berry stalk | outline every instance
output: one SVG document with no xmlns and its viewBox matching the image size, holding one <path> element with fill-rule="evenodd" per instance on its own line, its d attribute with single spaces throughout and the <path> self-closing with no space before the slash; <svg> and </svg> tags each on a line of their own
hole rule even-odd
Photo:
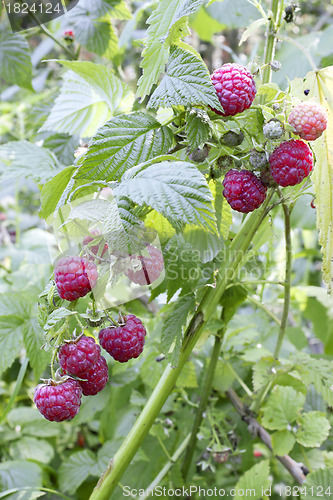
<svg viewBox="0 0 333 500">
<path fill-rule="evenodd" d="M 109 500 L 118 483 L 149 431 L 171 392 L 183 367 L 191 353 L 201 334 L 206 323 L 215 310 L 229 282 L 246 261 L 248 249 L 252 239 L 267 214 L 269 210 L 268 206 L 273 194 L 272 189 L 265 201 L 259 209 L 248 217 L 233 241 L 217 276 L 217 284 L 215 288 L 208 287 L 185 333 L 182 350 L 177 367 L 173 367 L 168 363 L 157 385 L 138 418 L 125 440 L 101 477 L 88 500 Z"/>
</svg>

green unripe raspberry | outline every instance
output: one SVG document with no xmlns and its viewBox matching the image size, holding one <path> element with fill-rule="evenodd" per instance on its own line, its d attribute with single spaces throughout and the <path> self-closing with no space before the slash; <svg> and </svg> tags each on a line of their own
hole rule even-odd
<svg viewBox="0 0 333 500">
<path fill-rule="evenodd" d="M 237 133 L 233 131 L 229 131 L 222 137 L 221 141 L 225 146 L 230 147 L 235 147 L 239 145 L 243 142 L 244 138 L 244 134 L 242 132 L 238 133 Z"/>
<path fill-rule="evenodd" d="M 211 172 L 211 177 L 214 179 L 220 178 L 222 176 L 231 168 L 234 166 L 234 162 L 231 156 L 222 156 L 218 158 L 214 167 L 212 167 Z"/>
<path fill-rule="evenodd" d="M 205 144 L 203 148 L 197 148 L 191 153 L 188 152 L 188 156 L 190 160 L 196 163 L 201 163 L 208 157 L 210 148 L 206 145 Z"/>
<path fill-rule="evenodd" d="M 280 138 L 283 134 L 284 133 L 283 128 L 280 122 L 278 121 L 272 120 L 263 126 L 263 134 L 269 139 L 276 139 Z"/>
<path fill-rule="evenodd" d="M 265 151 L 261 152 L 254 149 L 255 150 L 252 150 L 250 154 L 249 161 L 252 167 L 256 168 L 261 169 L 267 165 L 268 164 L 268 160 Z"/>
<path fill-rule="evenodd" d="M 275 60 L 273 60 L 270 64 L 272 71 L 276 71 L 275 72 L 280 70 L 281 68 L 281 63 L 279 61 Z"/>
</svg>

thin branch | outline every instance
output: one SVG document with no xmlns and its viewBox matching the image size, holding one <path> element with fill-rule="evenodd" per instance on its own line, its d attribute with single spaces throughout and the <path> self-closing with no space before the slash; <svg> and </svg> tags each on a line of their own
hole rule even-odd
<svg viewBox="0 0 333 500">
<path fill-rule="evenodd" d="M 292 256 L 291 235 L 291 226 L 290 215 L 291 211 L 284 201 L 282 202 L 283 212 L 284 210 L 285 226 L 285 236 L 286 258 L 285 290 L 284 293 L 284 303 L 282 316 L 279 335 L 278 339 L 274 353 L 274 357 L 278 359 L 281 349 L 285 333 L 288 320 L 289 307 L 290 303 L 291 285 Z"/>
<path fill-rule="evenodd" d="M 303 45 L 296 40 L 293 39 L 285 35 L 283 35 L 279 34 L 277 38 L 292 44 L 298 48 L 305 56 L 309 62 L 311 66 L 315 72 L 318 72 L 318 68 L 315 63 L 313 59 Z"/>
<path fill-rule="evenodd" d="M 71 58 L 72 59 L 76 59 L 76 54 L 71 51 L 68 47 L 59 40 L 42 24 L 40 24 L 40 29 L 50 38 L 64 50 Z"/>
<path fill-rule="evenodd" d="M 270 451 L 273 451 L 271 436 L 258 422 L 251 414 L 250 410 L 243 403 L 233 389 L 229 389 L 226 394 L 236 410 L 247 424 L 250 431 L 254 436 L 258 436 L 264 444 L 268 447 Z M 280 456 L 276 455 L 276 457 L 298 483 L 303 484 L 309 471 L 303 464 L 295 461 L 288 455 Z"/>
<path fill-rule="evenodd" d="M 150 496 L 156 487 L 161 484 L 162 480 L 173 466 L 184 451 L 188 444 L 190 439 L 190 434 L 188 434 L 177 450 L 175 452 L 170 459 L 164 466 L 156 477 L 152 482 L 146 489 L 143 495 L 140 495 L 139 500 L 143 500 Z"/>
<path fill-rule="evenodd" d="M 251 296 L 248 296 L 247 299 L 257 306 L 259 308 L 263 310 L 280 326 L 282 326 L 281 325 L 280 321 L 276 315 L 272 312 L 263 304 L 255 299 Z"/>
<path fill-rule="evenodd" d="M 203 413 L 207 405 L 208 399 L 211 392 L 212 383 L 221 347 L 222 340 L 221 336 L 224 332 L 224 327 L 222 330 L 221 335 L 216 335 L 213 349 L 205 379 L 202 386 L 200 397 L 200 401 L 193 426 L 189 443 L 186 452 L 182 468 L 181 470 L 184 481 L 186 480 L 193 456 L 197 440 L 197 436 L 202 420 Z"/>
</svg>

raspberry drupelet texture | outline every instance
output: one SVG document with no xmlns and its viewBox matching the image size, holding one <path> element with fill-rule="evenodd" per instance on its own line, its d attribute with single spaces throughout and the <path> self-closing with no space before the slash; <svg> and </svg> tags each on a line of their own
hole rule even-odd
<svg viewBox="0 0 333 500">
<path fill-rule="evenodd" d="M 232 116 L 242 112 L 250 107 L 256 95 L 256 88 L 254 80 L 250 72 L 244 66 L 234 63 L 227 63 L 220 68 L 215 70 L 211 76 L 211 79 L 218 96 L 220 102 L 223 108 L 224 114 L 217 110 L 213 111 L 224 116 Z"/>
<path fill-rule="evenodd" d="M 155 247 L 151 245 L 147 245 L 146 250 L 150 256 L 136 255 L 131 257 L 131 262 L 135 265 L 136 261 L 138 269 L 130 269 L 126 270 L 124 274 L 133 282 L 142 286 L 150 284 L 157 280 L 162 272 L 164 267 L 164 263 L 163 256 L 160 250 Z"/>
<path fill-rule="evenodd" d="M 281 143 L 273 152 L 269 158 L 269 163 L 272 177 L 277 184 L 283 187 L 296 185 L 303 181 L 303 179 L 309 175 L 313 167 L 313 155 L 308 145 L 304 142 L 300 140 L 292 140 Z"/>
<path fill-rule="evenodd" d="M 73 301 L 84 296 L 94 288 L 97 282 L 98 274 L 96 265 L 88 260 L 77 256 L 68 256 L 62 258 L 57 264 L 55 268 L 54 275 L 58 293 L 61 298 L 69 301 Z"/>
<path fill-rule="evenodd" d="M 82 376 L 91 370 L 100 357 L 101 350 L 99 346 L 92 337 L 83 336 L 77 341 L 68 342 L 62 345 L 59 351 L 59 362 L 60 366 L 65 373 L 72 375 Z"/>
<path fill-rule="evenodd" d="M 266 193 L 267 189 L 257 177 L 252 172 L 245 170 L 240 171 L 232 169 L 226 173 L 223 183 L 224 189 L 223 194 L 227 201 L 234 210 L 245 213 L 251 212 L 260 206 L 266 198 Z"/>
<path fill-rule="evenodd" d="M 137 358 L 142 353 L 145 341 L 146 331 L 140 319 L 133 315 L 127 315 L 125 318 L 125 325 L 116 327 L 111 327 L 100 330 L 99 337 L 100 345 L 116 360 L 120 362 L 126 362 L 133 358 Z"/>
<path fill-rule="evenodd" d="M 79 381 L 82 391 L 85 396 L 92 396 L 98 393 L 103 390 L 108 381 L 108 367 L 105 358 L 102 356 L 100 356 L 95 364 L 89 372 L 82 376 L 86 381 Z"/>
<path fill-rule="evenodd" d="M 77 381 L 69 379 L 58 385 L 46 384 L 39 384 L 36 388 L 34 394 L 34 402 L 40 412 L 47 420 L 59 422 L 73 419 L 78 412 L 81 404 L 82 389 Z"/>
<path fill-rule="evenodd" d="M 318 103 L 310 101 L 302 102 L 293 108 L 289 115 L 288 120 L 289 124 L 295 129 L 295 133 L 299 135 L 303 139 L 309 141 L 313 141 L 322 135 L 327 126 L 327 114 L 324 108 Z"/>
</svg>

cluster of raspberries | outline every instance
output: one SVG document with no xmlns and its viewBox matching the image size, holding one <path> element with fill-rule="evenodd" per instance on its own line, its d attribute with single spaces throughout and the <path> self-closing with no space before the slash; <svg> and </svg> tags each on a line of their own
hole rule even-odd
<svg viewBox="0 0 333 500">
<path fill-rule="evenodd" d="M 95 395 L 105 388 L 108 381 L 108 368 L 106 360 L 101 354 L 101 346 L 116 360 L 123 363 L 137 357 L 142 353 L 145 342 L 146 330 L 140 319 L 133 315 L 127 315 L 118 323 L 99 331 L 99 346 L 92 337 L 84 336 L 65 342 L 60 348 L 58 354 L 61 376 L 60 380 L 50 380 L 43 384 L 38 385 L 35 390 L 34 401 L 40 412 L 50 421 L 60 421 L 72 419 L 79 411 L 82 395 L 89 396 Z M 70 301 L 74 301 L 90 292 L 97 285 L 98 273 L 95 262 L 99 262 L 108 251 L 108 247 L 98 231 L 92 231 L 90 236 L 84 238 L 85 257 L 75 256 L 66 256 L 60 259 L 55 267 L 54 276 L 56 285 L 60 298 Z M 146 244 L 146 256 L 130 256 L 131 266 L 124 274 L 135 283 L 142 285 L 151 284 L 159 277 L 163 269 L 163 257 L 161 251 L 151 245 Z"/>
<path fill-rule="evenodd" d="M 59 349 L 58 357 L 63 376 L 59 382 L 51 380 L 36 387 L 34 395 L 34 401 L 39 411 L 47 420 L 59 422 L 65 420 L 71 420 L 78 413 L 81 403 L 81 395 L 90 396 L 95 395 L 104 389 L 108 381 L 108 366 L 106 360 L 101 354 L 101 348 L 92 337 L 82 336 L 77 339 L 65 342 Z M 145 341 L 146 330 L 140 319 L 133 315 L 127 315 L 120 325 L 102 329 L 99 333 L 100 344 L 116 361 L 125 362 L 137 357 L 142 353 Z"/>
<path fill-rule="evenodd" d="M 71 420 L 78 413 L 81 403 L 81 395 L 92 396 L 103 390 L 108 381 L 108 367 L 105 359 L 101 354 L 101 348 L 92 337 L 82 336 L 77 339 L 64 343 L 61 347 L 58 354 L 60 366 L 64 377 L 58 382 L 51 380 L 45 384 L 41 384 L 36 387 L 34 395 L 34 401 L 38 409 L 47 420 L 59 422 L 65 420 Z"/>
<path fill-rule="evenodd" d="M 266 198 L 267 186 L 293 186 L 303 181 L 310 173 L 313 167 L 313 154 L 306 141 L 312 141 L 320 137 L 327 126 L 327 114 L 320 104 L 309 102 L 302 102 L 293 108 L 288 119 L 289 124 L 294 128 L 294 133 L 302 139 L 284 141 L 277 147 L 269 157 L 267 168 L 262 171 L 260 179 L 252 171 L 231 169 L 226 173 L 223 183 L 224 188 L 223 195 L 234 210 L 245 213 L 251 212 L 260 206 Z M 211 75 L 211 79 L 224 112 L 214 111 L 224 116 L 232 116 L 242 112 L 250 107 L 256 95 L 256 87 L 251 73 L 244 67 L 238 64 L 225 64 Z"/>
<path fill-rule="evenodd" d="M 88 294 L 97 285 L 98 273 L 96 265 L 93 260 L 98 260 L 102 258 L 108 250 L 108 244 L 90 244 L 94 241 L 94 237 L 88 236 L 82 241 L 87 249 L 88 257 L 71 256 L 67 256 L 60 259 L 55 267 L 54 274 L 55 282 L 59 296 L 63 299 L 73 301 Z M 149 285 L 158 279 L 162 272 L 164 265 L 163 256 L 160 250 L 152 245 L 148 244 L 146 248 L 147 255 L 134 255 L 130 256 L 130 268 L 125 271 L 125 275 L 133 282 L 142 286 Z"/>
</svg>

